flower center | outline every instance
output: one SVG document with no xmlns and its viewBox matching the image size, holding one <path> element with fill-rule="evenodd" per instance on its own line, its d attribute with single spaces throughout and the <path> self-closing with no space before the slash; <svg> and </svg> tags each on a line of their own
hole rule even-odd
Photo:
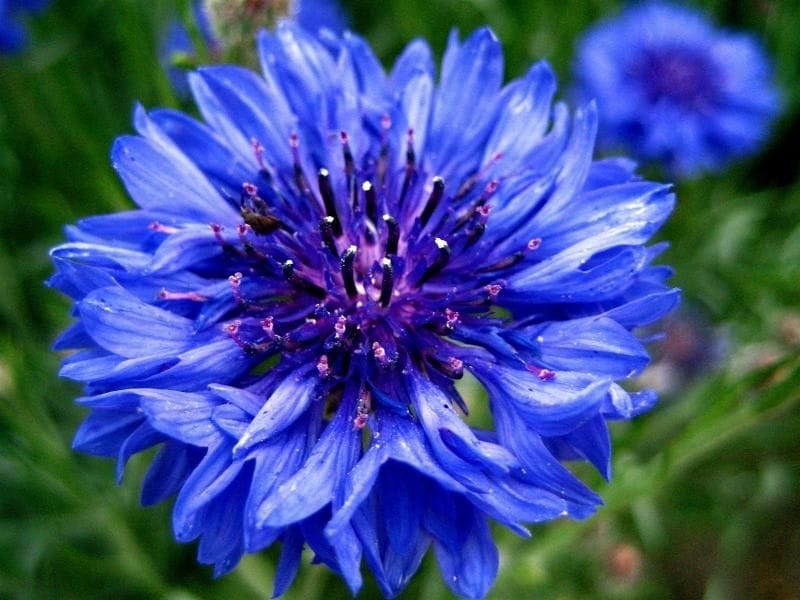
<svg viewBox="0 0 800 600">
<path fill-rule="evenodd" d="M 374 158 L 368 155 L 357 167 L 346 132 L 340 133 L 341 160 L 335 169 L 309 167 L 310 158 L 302 156 L 299 136 L 290 136 L 292 171 L 278 174 L 265 163 L 263 147 L 254 139 L 253 147 L 260 169 L 253 181 L 243 182 L 239 199 L 228 199 L 239 207 L 242 220 L 234 233 L 217 224 L 210 227 L 222 250 L 230 292 L 227 306 L 218 307 L 223 329 L 249 356 L 267 359 L 276 355 L 296 363 L 311 365 L 328 391 L 348 377 L 370 382 L 371 390 L 385 387 L 390 395 L 394 375 L 409 365 L 454 379 L 463 376 L 463 363 L 456 355 L 459 346 L 448 340 L 465 319 L 487 319 L 504 287 L 499 272 L 514 266 L 539 247 L 541 240 L 533 239 L 524 248 L 493 264 L 482 264 L 489 248 L 482 239 L 491 215 L 491 201 L 501 184 L 480 169 L 459 186 L 450 188 L 441 176 L 429 176 L 416 161 L 413 130 L 408 130 L 404 156 L 393 169 L 387 133 L 390 123 L 384 118 L 384 138 Z M 374 407 L 367 394 L 353 423 L 360 428 L 366 423 L 366 414 Z M 154 224 L 158 231 L 169 233 L 159 224 Z"/>
<path fill-rule="evenodd" d="M 665 98 L 691 108 L 701 108 L 713 102 L 718 94 L 717 70 L 706 58 L 686 48 L 662 48 L 655 51 L 647 52 L 635 63 L 632 69 L 634 77 L 645 82 L 645 87 L 650 101 L 655 102 Z"/>
</svg>

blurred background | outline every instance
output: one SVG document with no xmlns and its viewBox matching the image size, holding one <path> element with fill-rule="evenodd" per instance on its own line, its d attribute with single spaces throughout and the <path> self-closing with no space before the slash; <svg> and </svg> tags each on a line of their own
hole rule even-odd
<svg viewBox="0 0 800 600">
<path fill-rule="evenodd" d="M 772 55 L 784 103 L 783 113 L 762 153 L 719 174 L 677 184 L 678 207 L 660 237 L 672 243 L 662 262 L 675 266 L 674 283 L 684 290 L 684 308 L 667 323 L 668 337 L 651 348 L 657 360 L 642 378 L 662 391 L 662 400 L 652 413 L 613 428 L 615 477 L 609 485 L 584 464 L 573 468 L 605 498 L 606 505 L 588 522 L 555 522 L 534 528 L 533 540 L 521 540 L 497 528 L 502 567 L 490 598 L 741 598 L 800 599 L 800 137 L 800 4 L 795 0 L 699 0 L 692 5 L 709 12 L 716 24 L 755 33 Z M 235 572 L 217 581 L 193 560 L 197 548 L 172 541 L 168 503 L 148 510 L 138 506 L 139 484 L 149 456 L 134 457 L 121 486 L 114 485 L 113 462 L 72 453 L 69 443 L 85 411 L 72 403 L 80 387 L 57 377 L 60 359 L 48 347 L 69 321 L 67 300 L 43 285 L 51 271 L 47 249 L 63 240 L 62 226 L 88 215 L 131 207 L 108 161 L 114 137 L 130 131 L 133 105 L 190 107 L 174 93 L 158 57 L 170 19 L 192 13 L 187 1 L 61 0 L 25 20 L 31 40 L 21 53 L 0 57 L 0 598 L 269 598 L 276 553 L 247 556 Z M 523 74 L 532 61 L 545 57 L 559 74 L 561 97 L 568 100 L 576 39 L 588 26 L 622 6 L 610 0 L 351 0 L 342 3 L 354 30 L 364 34 L 386 66 L 412 37 L 426 37 L 440 56 L 452 26 L 466 32 L 488 22 L 505 45 L 507 79 Z M 286 599 L 348 598 L 345 586 L 322 567 L 305 564 Z M 430 555 L 402 598 L 450 598 Z M 377 587 L 368 579 L 360 598 L 379 598 Z M 649 178 L 665 179 L 655 167 L 643 167 Z"/>
</svg>

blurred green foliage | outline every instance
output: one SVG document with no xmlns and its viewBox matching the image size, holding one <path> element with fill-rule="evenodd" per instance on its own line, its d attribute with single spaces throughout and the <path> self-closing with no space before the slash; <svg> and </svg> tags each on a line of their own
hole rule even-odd
<svg viewBox="0 0 800 600">
<path fill-rule="evenodd" d="M 696 4 L 710 11 L 720 24 L 757 33 L 773 55 L 786 108 L 763 154 L 724 173 L 677 185 L 679 206 L 661 236 L 673 243 L 664 260 L 676 267 L 675 281 L 707 320 L 710 337 L 725 335 L 727 351 L 723 362 L 700 376 L 681 376 L 653 413 L 614 428 L 615 479 L 608 485 L 583 464 L 574 466 L 604 497 L 607 506 L 587 522 L 557 522 L 534 528 L 534 540 L 522 540 L 498 529 L 502 568 L 491 598 L 800 598 L 800 289 L 800 4 L 793 0 L 708 0 Z M 71 402 L 81 390 L 57 377 L 59 359 L 48 347 L 68 321 L 68 302 L 42 285 L 51 270 L 46 250 L 62 239 L 61 228 L 82 216 L 122 209 L 130 205 L 108 162 L 113 137 L 131 130 L 130 116 L 136 100 L 147 106 L 179 105 L 157 60 L 160 38 L 171 15 L 188 14 L 187 1 L 75 0 L 58 2 L 31 23 L 34 43 L 19 57 L 0 57 L 0 522 L 0 598 L 264 598 L 270 595 L 275 554 L 248 556 L 234 573 L 216 581 L 194 561 L 195 547 L 178 545 L 170 536 L 168 505 L 148 510 L 138 507 L 138 486 L 149 456 L 134 458 L 121 487 L 114 486 L 111 462 L 74 454 L 69 441 L 84 412 Z M 566 98 L 575 39 L 591 22 L 618 9 L 621 3 L 604 0 L 529 1 L 525 0 L 353 0 L 347 4 L 355 29 L 366 35 L 386 65 L 412 37 L 423 36 L 441 53 L 451 27 L 466 31 L 488 22 L 505 43 L 508 77 L 520 75 L 534 59 L 547 58 L 558 72 Z M 288 599 L 347 597 L 346 588 L 322 567 L 305 565 Z M 403 598 L 449 598 L 430 556 Z M 711 338 L 700 344 L 699 361 L 714 354 Z M 367 582 L 361 598 L 379 598 L 375 584 Z"/>
</svg>

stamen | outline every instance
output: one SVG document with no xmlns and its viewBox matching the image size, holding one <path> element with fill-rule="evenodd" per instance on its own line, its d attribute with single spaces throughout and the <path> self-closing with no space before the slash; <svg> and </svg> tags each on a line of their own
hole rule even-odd
<svg viewBox="0 0 800 600">
<path fill-rule="evenodd" d="M 239 333 L 241 325 L 241 321 L 237 319 L 223 326 L 223 329 L 238 346 L 247 353 L 250 353 L 252 349 L 252 344 L 250 344 L 241 339 Z"/>
<path fill-rule="evenodd" d="M 386 255 L 396 255 L 398 250 L 399 238 L 400 233 L 398 224 L 394 218 L 387 214 L 383 214 L 383 220 L 386 225 L 388 230 L 386 246 Z"/>
<path fill-rule="evenodd" d="M 355 169 L 355 165 L 352 153 L 350 148 L 348 135 L 345 131 L 341 131 L 340 135 L 342 146 L 346 180 L 346 188 L 351 201 L 352 208 L 355 212 L 357 208 L 357 202 L 356 183 L 354 175 Z"/>
<path fill-rule="evenodd" d="M 241 283 L 243 276 L 241 272 L 237 272 L 227 278 L 231 286 L 233 295 L 236 302 L 241 305 L 247 305 L 248 303 L 241 294 Z"/>
<path fill-rule="evenodd" d="M 406 195 L 411 182 L 411 179 L 415 171 L 415 155 L 413 147 L 413 136 L 414 130 L 409 127 L 407 134 L 406 164 L 404 180 L 403 181 L 398 203 L 402 204 Z"/>
<path fill-rule="evenodd" d="M 445 308 L 445 317 L 446 321 L 445 325 L 448 330 L 453 330 L 460 319 L 459 313 L 450 309 L 451 308 Z"/>
<path fill-rule="evenodd" d="M 302 167 L 300 162 L 299 147 L 299 136 L 295 133 L 290 134 L 290 146 L 293 159 L 293 166 L 295 181 L 300 193 L 307 196 L 312 197 L 311 191 L 307 181 Z"/>
<path fill-rule="evenodd" d="M 334 218 L 332 225 L 333 231 L 336 236 L 341 236 L 343 232 L 341 223 L 339 219 L 334 195 L 330 180 L 330 176 L 327 169 L 321 168 L 318 173 L 318 181 L 320 193 L 322 197 L 325 209 L 327 215 Z"/>
<path fill-rule="evenodd" d="M 248 196 L 252 197 L 256 197 L 258 194 L 258 188 L 256 185 L 249 182 L 244 182 L 242 185 L 244 191 Z"/>
<path fill-rule="evenodd" d="M 420 217 L 421 224 L 424 227 L 438 206 L 443 196 L 444 188 L 444 179 L 439 176 L 433 177 L 433 188 L 425 207 Z"/>
<path fill-rule="evenodd" d="M 342 142 L 343 157 L 345 165 L 345 172 L 347 176 L 352 176 L 354 172 L 354 159 L 349 144 L 349 139 L 348 135 L 345 131 L 341 131 L 340 134 L 341 144 Z"/>
<path fill-rule="evenodd" d="M 447 242 L 440 238 L 435 238 L 434 242 L 437 247 L 437 254 L 430 266 L 425 271 L 418 281 L 418 285 L 421 285 L 429 279 L 442 271 L 449 261 L 451 253 L 450 248 Z"/>
<path fill-rule="evenodd" d="M 482 205 L 475 208 L 474 214 L 477 216 L 477 222 L 466 232 L 466 239 L 465 248 L 468 248 L 475 244 L 482 236 L 486 230 L 486 226 L 491 209 L 491 205 Z"/>
<path fill-rule="evenodd" d="M 323 299 L 328 294 L 325 290 L 317 285 L 301 277 L 295 272 L 294 263 L 291 259 L 287 259 L 281 266 L 284 277 L 293 285 L 318 299 Z"/>
<path fill-rule="evenodd" d="M 177 233 L 180 229 L 170 226 L 164 225 L 157 221 L 154 221 L 147 226 L 149 230 L 161 233 L 168 234 L 172 234 Z"/>
<path fill-rule="evenodd" d="M 294 261 L 288 258 L 282 265 L 282 271 L 285 278 L 290 281 L 294 276 Z"/>
<path fill-rule="evenodd" d="M 490 159 L 488 163 L 481 168 L 467 179 L 458 190 L 454 198 L 456 200 L 457 200 L 467 195 L 475 186 L 491 167 L 504 157 L 502 152 L 496 152 Z"/>
<path fill-rule="evenodd" d="M 158 294 L 158 298 L 164 300 L 188 300 L 198 302 L 203 302 L 209 299 L 205 296 L 196 292 L 171 292 L 163 288 Z"/>
<path fill-rule="evenodd" d="M 371 393 L 365 388 L 361 393 L 356 409 L 356 416 L 353 420 L 354 429 L 361 430 L 367 424 L 369 413 L 371 409 Z"/>
<path fill-rule="evenodd" d="M 376 360 L 380 365 L 385 365 L 389 363 L 388 358 L 385 350 L 379 342 L 375 341 L 372 345 L 373 354 Z"/>
<path fill-rule="evenodd" d="M 333 227 L 336 221 L 333 216 L 326 216 L 320 220 L 320 224 L 319 227 L 322 240 L 326 248 L 332 253 L 335 258 L 339 258 L 338 249 L 334 238 Z"/>
<path fill-rule="evenodd" d="M 266 166 L 263 160 L 264 148 L 262 144 L 255 138 L 251 138 L 251 145 L 256 159 L 261 171 L 267 172 Z"/>
<path fill-rule="evenodd" d="M 327 378 L 331 374 L 331 370 L 329 366 L 329 361 L 327 355 L 322 354 L 320 357 L 316 367 L 319 373 L 320 377 Z"/>
<path fill-rule="evenodd" d="M 381 120 L 382 131 L 380 152 L 376 169 L 376 180 L 379 187 L 383 185 L 387 168 L 389 147 L 388 138 L 388 133 L 392 125 L 391 117 L 387 114 L 384 114 Z"/>
<path fill-rule="evenodd" d="M 228 245 L 222 237 L 221 233 L 225 228 L 221 225 L 213 223 L 209 225 L 211 229 L 217 242 L 224 247 Z"/>
<path fill-rule="evenodd" d="M 343 315 L 338 317 L 337 321 L 334 325 L 335 338 L 342 339 L 346 332 L 347 318 Z"/>
<path fill-rule="evenodd" d="M 491 180 L 486 186 L 482 195 L 480 199 L 480 205 L 485 204 L 491 196 L 495 193 L 499 186 L 499 182 L 496 180 Z"/>
<path fill-rule="evenodd" d="M 488 272 L 508 268 L 520 262 L 524 257 L 524 253 L 520 251 L 493 264 L 477 270 L 480 272 Z"/>
<path fill-rule="evenodd" d="M 480 272 L 487 272 L 504 269 L 515 265 L 524 259 L 526 254 L 531 251 L 535 251 L 542 245 L 542 238 L 532 238 L 523 249 L 493 264 L 478 270 Z"/>
<path fill-rule="evenodd" d="M 540 380 L 545 381 L 552 381 L 556 376 L 556 372 L 546 368 L 541 368 L 531 364 L 526 364 L 526 369 L 531 372 L 537 375 Z"/>
<path fill-rule="evenodd" d="M 391 300 L 394 282 L 394 278 L 392 260 L 388 257 L 384 257 L 381 263 L 383 274 L 381 286 L 381 292 L 379 300 L 380 303 L 384 308 L 388 306 Z"/>
<path fill-rule="evenodd" d="M 354 277 L 354 261 L 358 248 L 354 245 L 350 245 L 341 257 L 341 270 L 344 282 L 346 292 L 349 298 L 353 298 L 358 295 Z"/>
<path fill-rule="evenodd" d="M 369 181 L 364 181 L 362 185 L 362 190 L 365 197 L 365 205 L 367 218 L 374 224 L 377 224 L 377 198 L 375 190 L 371 182 Z"/>
<path fill-rule="evenodd" d="M 500 292 L 502 291 L 503 287 L 501 284 L 490 284 L 486 285 L 484 289 L 488 292 L 490 299 L 492 300 L 496 299 Z"/>
<path fill-rule="evenodd" d="M 455 379 L 462 379 L 464 372 L 463 361 L 455 357 L 450 357 L 446 363 L 447 367 L 446 373 L 451 377 Z"/>
<path fill-rule="evenodd" d="M 261 322 L 261 326 L 263 330 L 270 338 L 274 337 L 274 318 L 271 316 L 266 316 Z"/>
</svg>

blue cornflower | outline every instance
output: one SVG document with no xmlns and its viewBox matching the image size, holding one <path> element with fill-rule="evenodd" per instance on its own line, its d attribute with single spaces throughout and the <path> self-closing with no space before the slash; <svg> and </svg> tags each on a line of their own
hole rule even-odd
<svg viewBox="0 0 800 600">
<path fill-rule="evenodd" d="M 160 446 L 143 484 L 142 502 L 150 505 L 175 494 L 173 533 L 182 543 L 200 538 L 198 559 L 222 574 L 232 569 L 243 554 L 281 543 L 275 593 L 282 594 L 296 573 L 305 543 L 355 591 L 361 586 L 363 560 L 387 597 L 400 593 L 432 546 L 447 585 L 468 599 L 485 596 L 496 574 L 499 558 L 488 527 L 492 520 L 526 536 L 525 524 L 563 517 L 586 518 L 601 500 L 558 462 L 563 459 L 585 458 L 609 477 L 608 419 L 627 419 L 649 408 L 656 398 L 649 392 L 630 393 L 615 382 L 640 372 L 649 356 L 631 330 L 659 319 L 677 303 L 678 292 L 664 284 L 670 270 L 651 264 L 664 246 L 644 246 L 670 213 L 675 199 L 668 186 L 639 180 L 626 160 L 592 161 L 597 113 L 591 104 L 571 116 L 564 104 L 551 105 L 557 86 L 550 66 L 539 62 L 522 78 L 504 86 L 502 49 L 491 31 L 481 28 L 462 43 L 452 34 L 437 83 L 429 46 L 412 41 L 387 75 L 365 41 L 354 35 L 315 37 L 288 22 L 258 38 L 263 75 L 233 66 L 205 67 L 189 77 L 203 123 L 174 110 L 135 111 L 136 134 L 116 140 L 112 161 L 138 209 L 118 214 L 90 217 L 67 229 L 69 241 L 51 251 L 57 270 L 50 283 L 74 299 L 77 319 L 55 346 L 78 351 L 64 361 L 62 375 L 86 384 L 81 404 L 92 410 L 73 440 L 76 450 L 117 458 L 119 477 L 132 453 Z M 494 423 L 480 429 L 465 419 L 472 403 L 454 384 L 470 372 L 487 391 Z"/>
<path fill-rule="evenodd" d="M 21 50 L 27 42 L 27 32 L 20 22 L 20 18 L 23 13 L 40 11 L 48 4 L 48 0 L 0 0 L 0 53 L 12 53 Z"/>
<path fill-rule="evenodd" d="M 715 29 L 705 15 L 688 8 L 655 2 L 631 6 L 619 16 L 602 22 L 589 31 L 580 43 L 575 69 L 579 90 L 584 99 L 597 99 L 600 115 L 599 142 L 607 148 L 623 146 L 640 158 L 660 162 L 673 173 L 684 176 L 720 169 L 732 160 L 755 152 L 765 140 L 779 107 L 778 93 L 771 79 L 770 62 L 756 39 L 749 35 Z"/>
</svg>

